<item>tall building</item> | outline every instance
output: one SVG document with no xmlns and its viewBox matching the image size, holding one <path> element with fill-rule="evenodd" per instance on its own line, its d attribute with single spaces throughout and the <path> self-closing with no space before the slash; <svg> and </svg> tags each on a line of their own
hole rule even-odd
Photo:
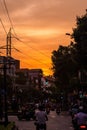
<svg viewBox="0 0 87 130">
<path fill-rule="evenodd" d="M 20 68 L 20 60 L 16 60 L 15 58 L 15 64 L 16 70 L 19 70 Z"/>
<path fill-rule="evenodd" d="M 0 56 L 0 74 L 4 75 L 3 74 L 4 70 L 4 67 L 7 67 L 5 68 L 6 70 L 6 74 L 10 76 L 15 76 L 15 73 L 17 69 L 20 69 L 20 61 L 15 59 L 11 57 Z"/>
<path fill-rule="evenodd" d="M 42 69 L 30 69 L 29 72 L 29 76 L 31 80 L 31 82 L 34 87 L 41 88 L 41 78 L 43 77 L 43 73 Z"/>
</svg>

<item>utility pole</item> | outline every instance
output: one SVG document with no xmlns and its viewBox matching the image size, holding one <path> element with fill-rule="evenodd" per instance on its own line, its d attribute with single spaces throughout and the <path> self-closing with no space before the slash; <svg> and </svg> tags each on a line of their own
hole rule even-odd
<svg viewBox="0 0 87 130">
<path fill-rule="evenodd" d="M 2 47 L 2 49 L 6 49 L 6 56 L 3 57 L 3 60 L 1 64 L 3 65 L 3 69 L 2 67 L 3 71 L 4 82 L 3 80 L 4 83 L 3 88 L 4 86 L 3 90 L 4 88 L 4 125 L 6 126 L 8 123 L 8 116 L 7 103 L 7 93 L 8 95 L 7 90 L 7 69 L 10 69 L 10 66 L 9 68 L 7 67 L 11 65 L 9 64 L 14 61 L 11 61 L 11 27 L 7 35 L 6 40 L 6 46 L 4 47 Z M 10 58 L 10 59 L 9 60 L 9 58 Z"/>
<path fill-rule="evenodd" d="M 7 57 L 11 57 L 11 27 L 7 35 L 6 42 L 6 55 Z"/>
<path fill-rule="evenodd" d="M 4 121 L 5 125 L 5 127 L 8 123 L 8 118 L 7 105 L 7 85 L 6 72 L 7 67 L 6 64 L 6 57 L 4 57 L 3 61 L 4 67 L 3 65 L 4 78 L 4 106 L 5 118 L 5 123 Z"/>
<path fill-rule="evenodd" d="M 3 66 L 4 78 L 4 89 L 5 93 L 4 98 L 4 104 L 5 102 L 4 106 L 5 104 L 5 110 L 4 108 L 5 114 L 5 125 L 9 124 L 8 123 L 8 117 L 7 104 L 7 71 L 5 71 L 9 68 L 7 68 L 7 64 L 9 64 L 8 61 L 8 57 L 11 57 L 11 27 L 7 35 L 6 42 L 6 58 L 5 56 L 3 60 L 4 68 Z"/>
</svg>

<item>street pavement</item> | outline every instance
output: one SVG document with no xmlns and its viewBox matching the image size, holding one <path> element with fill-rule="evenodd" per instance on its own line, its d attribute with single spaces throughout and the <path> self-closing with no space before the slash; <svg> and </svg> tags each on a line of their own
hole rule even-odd
<svg viewBox="0 0 87 130">
<path fill-rule="evenodd" d="M 73 130 L 71 119 L 71 118 L 67 112 L 63 112 L 59 115 L 57 115 L 55 111 L 51 111 L 49 115 L 48 116 L 47 126 L 47 130 Z M 19 121 L 17 117 L 15 116 L 10 116 L 8 117 L 9 121 L 15 121 L 16 125 L 18 126 L 19 130 L 35 130 L 34 120 L 33 122 L 33 120 L 27 121 L 25 120 Z"/>
</svg>

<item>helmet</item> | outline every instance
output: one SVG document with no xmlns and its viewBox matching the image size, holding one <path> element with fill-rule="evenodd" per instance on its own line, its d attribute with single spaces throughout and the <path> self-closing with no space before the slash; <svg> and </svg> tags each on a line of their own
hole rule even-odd
<svg viewBox="0 0 87 130">
<path fill-rule="evenodd" d="M 83 110 L 83 106 L 79 106 L 79 112 L 82 112 Z"/>
</svg>

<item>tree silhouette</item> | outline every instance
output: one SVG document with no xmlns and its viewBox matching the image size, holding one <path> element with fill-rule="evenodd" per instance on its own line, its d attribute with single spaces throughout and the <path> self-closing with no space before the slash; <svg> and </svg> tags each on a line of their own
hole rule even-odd
<svg viewBox="0 0 87 130">
<path fill-rule="evenodd" d="M 77 17 L 76 22 L 76 28 L 73 28 L 73 33 L 71 34 L 71 38 L 72 38 L 74 42 L 72 42 L 67 46 L 59 46 L 58 50 L 54 50 L 52 53 L 52 58 L 53 68 L 52 66 L 53 72 L 55 79 L 56 82 L 55 82 L 58 87 L 59 87 L 60 84 L 60 87 L 63 91 L 65 87 L 66 88 L 69 88 L 71 80 L 73 81 L 72 79 L 78 80 L 79 78 L 78 73 L 79 75 L 79 71 L 81 73 L 80 82 L 82 81 L 86 83 L 87 81 L 87 11 L 86 14 L 80 17 Z"/>
</svg>

